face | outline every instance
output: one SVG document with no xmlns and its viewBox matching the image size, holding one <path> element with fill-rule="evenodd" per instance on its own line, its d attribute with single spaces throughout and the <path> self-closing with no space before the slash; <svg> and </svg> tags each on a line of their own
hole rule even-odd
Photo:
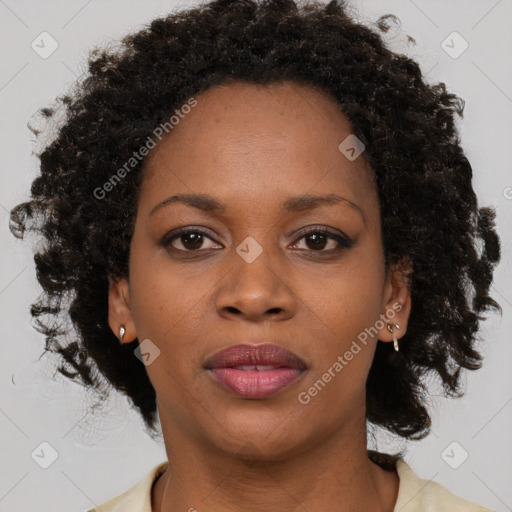
<svg viewBox="0 0 512 512">
<path fill-rule="evenodd" d="M 365 429 L 365 384 L 378 339 L 391 342 L 392 334 L 378 321 L 387 318 L 400 325 L 399 338 L 405 331 L 411 302 L 406 287 L 391 271 L 385 275 L 377 190 L 363 155 L 350 160 L 338 147 L 352 131 L 350 124 L 333 100 L 315 89 L 290 82 L 261 86 L 241 82 L 215 87 L 195 97 L 197 103 L 147 157 L 130 254 L 129 279 L 111 283 L 109 298 L 109 324 L 116 334 L 122 324 L 126 329 L 125 342 L 150 340 L 151 363 L 145 367 L 156 392 L 162 429 L 171 436 L 169 440 L 188 439 L 234 453 L 254 451 L 276 459 L 294 451 L 306 450 L 337 432 L 349 436 Z M 258 399 L 241 397 L 221 386 L 204 366 L 207 359 L 219 350 L 236 344 L 276 343 L 299 357 L 307 367 L 298 378 L 272 395 Z M 214 208 L 206 202 L 173 200 L 161 205 L 168 197 L 185 194 L 201 195 L 221 205 Z M 330 196 L 330 200 L 307 201 L 297 196 Z"/>
</svg>

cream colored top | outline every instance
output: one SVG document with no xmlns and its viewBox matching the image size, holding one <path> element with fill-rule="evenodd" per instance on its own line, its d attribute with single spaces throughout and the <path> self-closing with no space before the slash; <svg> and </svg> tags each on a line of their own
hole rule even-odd
<svg viewBox="0 0 512 512">
<path fill-rule="evenodd" d="M 396 467 L 399 478 L 399 489 L 396 503 L 393 512 L 496 512 L 489 509 L 454 495 L 443 486 L 436 482 L 419 478 L 404 460 L 398 460 Z M 87 512 L 152 512 L 151 505 L 151 496 L 152 486 L 160 474 L 167 470 L 168 460 L 156 466 L 150 471 L 136 484 L 124 493 Z"/>
</svg>

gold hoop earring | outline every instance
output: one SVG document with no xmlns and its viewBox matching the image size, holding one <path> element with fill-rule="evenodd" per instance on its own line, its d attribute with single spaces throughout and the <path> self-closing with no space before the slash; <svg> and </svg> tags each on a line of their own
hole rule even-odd
<svg viewBox="0 0 512 512">
<path fill-rule="evenodd" d="M 121 325 L 119 332 L 120 342 L 122 343 L 123 341 L 123 337 L 125 333 L 126 332 L 124 327 L 122 326 Z"/>
<path fill-rule="evenodd" d="M 395 334 L 394 333 L 392 325 L 398 329 L 400 329 L 400 326 L 397 324 L 393 322 L 391 324 L 387 324 L 387 328 L 389 332 L 393 333 L 393 339 L 394 349 L 395 351 L 399 351 L 398 341 Z"/>
</svg>

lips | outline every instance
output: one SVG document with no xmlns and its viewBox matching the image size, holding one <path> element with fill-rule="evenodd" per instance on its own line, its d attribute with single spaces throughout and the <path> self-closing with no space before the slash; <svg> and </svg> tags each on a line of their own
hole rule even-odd
<svg viewBox="0 0 512 512">
<path fill-rule="evenodd" d="M 305 363 L 297 356 L 283 347 L 276 345 L 268 344 L 252 345 L 243 344 L 229 347 L 216 353 L 206 361 L 205 367 L 209 369 L 216 368 L 235 368 L 245 366 L 270 366 L 274 368 L 284 367 L 302 370 L 306 367 Z"/>
<path fill-rule="evenodd" d="M 244 398 L 260 399 L 273 395 L 299 378 L 306 368 L 305 363 L 297 356 L 283 347 L 270 344 L 251 345 L 244 344 L 229 347 L 216 353 L 206 361 L 205 368 L 211 376 L 224 388 Z"/>
</svg>

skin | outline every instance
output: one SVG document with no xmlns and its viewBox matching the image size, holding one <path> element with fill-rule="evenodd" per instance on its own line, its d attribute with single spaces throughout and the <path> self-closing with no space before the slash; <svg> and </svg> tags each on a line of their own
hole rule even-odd
<svg viewBox="0 0 512 512">
<path fill-rule="evenodd" d="M 298 394 L 308 390 L 349 348 L 358 335 L 400 304 L 402 308 L 390 319 L 401 327 L 395 331 L 398 339 L 405 335 L 411 304 L 406 278 L 411 266 L 393 266 L 385 273 L 377 190 L 363 155 L 350 162 L 337 147 L 352 132 L 350 124 L 332 98 L 312 87 L 286 82 L 265 86 L 236 82 L 209 89 L 196 97 L 198 103 L 147 156 L 130 255 L 129 280 L 111 281 L 109 296 L 109 325 L 115 333 L 125 326 L 124 342 L 149 339 L 161 352 L 146 368 L 156 394 L 169 467 L 152 488 L 152 511 L 214 510 L 218 512 L 277 510 L 283 511 L 393 511 L 400 483 L 396 471 L 386 471 L 369 460 L 366 449 L 365 384 L 377 342 L 392 342 L 392 334 L 383 326 L 323 389 L 306 404 L 299 403 Z M 203 367 L 208 356 L 232 344 L 265 342 L 279 344 L 298 355 L 309 367 L 296 382 L 266 399 L 244 399 L 220 387 Z M 282 208 L 286 198 L 304 194 L 339 194 L 358 206 L 342 202 L 305 211 L 287 212 Z M 189 193 L 209 194 L 227 206 L 223 212 L 206 212 L 177 201 L 150 213 L 152 208 L 171 195 Z M 316 245 L 301 229 L 308 226 L 325 227 L 354 241 L 352 247 L 334 251 L 339 244 L 330 238 Z M 212 238 L 183 236 L 163 247 L 160 239 L 178 227 L 205 228 Z M 250 264 L 235 251 L 249 235 L 257 241 L 264 251 Z"/>
</svg>

